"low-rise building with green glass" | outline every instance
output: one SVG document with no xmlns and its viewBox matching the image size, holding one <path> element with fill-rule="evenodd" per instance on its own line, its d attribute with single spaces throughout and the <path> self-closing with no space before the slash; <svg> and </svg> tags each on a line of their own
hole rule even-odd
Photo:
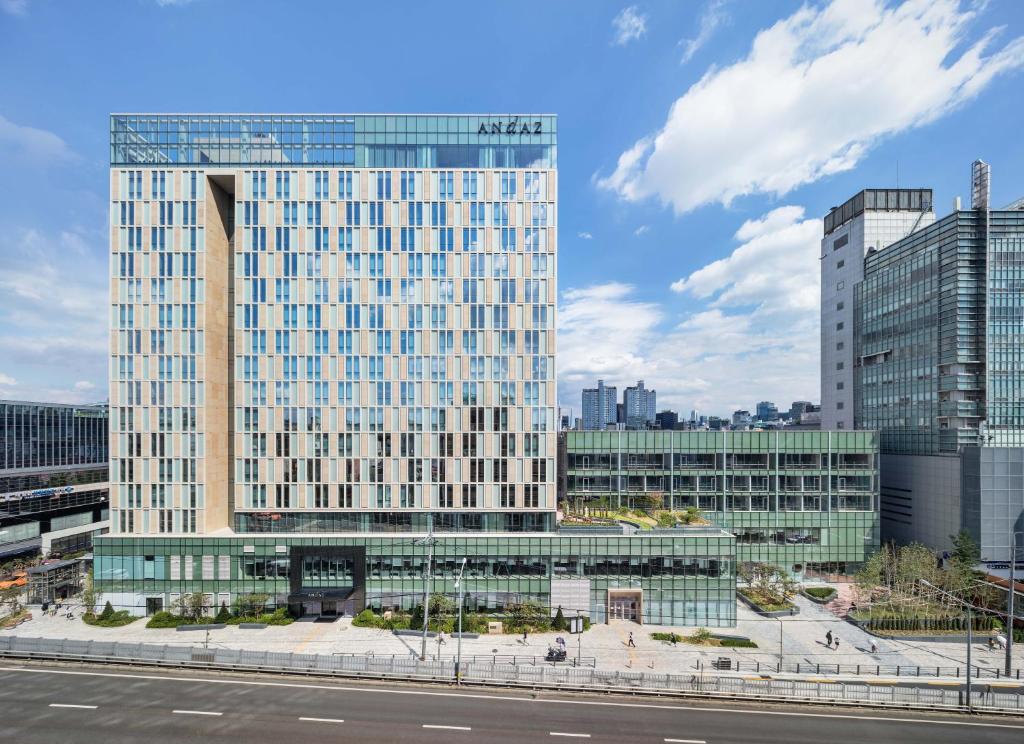
<svg viewBox="0 0 1024 744">
<path fill-rule="evenodd" d="M 562 441 L 560 494 L 566 510 L 634 508 L 638 505 L 676 510 L 697 508 L 707 521 L 736 535 L 736 561 L 774 564 L 798 576 L 807 572 L 851 572 L 879 547 L 877 434 L 867 431 L 810 431 L 790 432 L 782 431 L 634 431 L 566 432 Z"/>
</svg>

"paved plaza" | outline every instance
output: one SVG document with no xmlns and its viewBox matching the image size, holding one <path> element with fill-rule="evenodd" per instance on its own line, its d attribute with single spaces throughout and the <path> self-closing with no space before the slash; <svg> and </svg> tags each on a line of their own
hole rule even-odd
<svg viewBox="0 0 1024 744">
<path fill-rule="evenodd" d="M 691 673 L 701 660 L 706 667 L 719 657 L 771 665 L 778 664 L 781 629 L 783 657 L 787 664 L 823 664 L 951 667 L 965 664 L 964 642 L 909 642 L 876 638 L 877 654 L 870 651 L 871 636 L 801 596 L 796 599 L 801 614 L 779 620 L 762 618 L 741 604 L 737 608 L 738 627 L 711 631 L 749 637 L 758 644 L 758 649 L 737 649 L 671 644 L 650 639 L 651 632 L 672 630 L 689 634 L 694 630 L 620 622 L 595 625 L 579 637 L 564 633 L 531 633 L 524 642 L 521 635 L 490 635 L 463 640 L 462 651 L 465 656 L 498 654 L 527 657 L 542 657 L 560 635 L 566 640 L 570 656 L 594 657 L 598 669 Z M 394 635 L 389 631 L 352 626 L 350 617 L 330 622 L 297 622 L 288 626 L 247 629 L 231 626 L 209 632 L 208 643 L 214 647 L 324 654 L 413 655 L 419 652 L 420 638 Z M 77 618 L 43 616 L 36 607 L 32 619 L 15 629 L 0 632 L 21 636 L 179 645 L 201 645 L 208 641 L 206 632 L 146 628 L 144 619 L 120 628 L 100 628 L 86 625 Z M 973 663 L 984 668 L 1002 668 L 1003 652 L 990 650 L 983 635 L 972 645 Z M 428 655 L 455 656 L 457 640 L 449 637 L 442 646 L 434 638 L 428 641 Z M 1024 667 L 1024 643 L 1014 648 L 1015 667 Z M 839 638 L 839 650 L 824 645 L 827 631 Z M 627 643 L 632 632 L 635 648 Z"/>
</svg>

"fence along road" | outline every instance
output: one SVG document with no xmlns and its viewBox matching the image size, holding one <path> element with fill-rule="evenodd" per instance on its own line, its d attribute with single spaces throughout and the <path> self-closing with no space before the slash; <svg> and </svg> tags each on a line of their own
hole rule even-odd
<svg viewBox="0 0 1024 744">
<path fill-rule="evenodd" d="M 792 702 L 959 711 L 968 709 L 965 684 L 952 682 L 947 686 L 904 686 L 893 683 L 819 679 L 789 679 L 712 675 L 702 671 L 691 675 L 611 671 L 557 664 L 528 666 L 478 661 L 463 662 L 462 684 L 588 691 L 603 691 Z M 233 649 L 0 636 L 0 657 L 215 669 L 452 683 L 456 679 L 453 660 L 419 660 L 415 657 L 381 657 L 353 655 L 322 655 Z M 970 704 L 975 711 L 1024 714 L 1024 696 L 1015 682 L 973 681 Z"/>
</svg>

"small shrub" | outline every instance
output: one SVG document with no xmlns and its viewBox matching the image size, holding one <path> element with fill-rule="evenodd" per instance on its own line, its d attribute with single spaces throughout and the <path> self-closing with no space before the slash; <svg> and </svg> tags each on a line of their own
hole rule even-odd
<svg viewBox="0 0 1024 744">
<path fill-rule="evenodd" d="M 154 614 L 146 624 L 146 628 L 175 628 L 189 621 L 168 611 L 161 611 Z"/>
<path fill-rule="evenodd" d="M 756 643 L 748 639 L 722 638 L 718 640 L 721 647 L 732 648 L 758 648 Z"/>
<path fill-rule="evenodd" d="M 836 590 L 832 587 L 811 587 L 803 589 L 805 593 L 817 599 L 825 600 L 830 598 L 836 594 Z"/>
<path fill-rule="evenodd" d="M 231 615 L 226 605 L 226 603 L 222 603 L 220 609 L 214 619 L 214 622 L 220 624 L 225 624 L 231 619 Z"/>
<path fill-rule="evenodd" d="M 110 620 L 114 615 L 115 611 L 109 599 L 105 604 L 104 608 L 98 617 L 98 620 L 106 622 Z"/>
<path fill-rule="evenodd" d="M 693 643 L 704 644 L 711 640 L 712 636 L 711 632 L 708 629 L 701 627 L 691 636 Z"/>
<path fill-rule="evenodd" d="M 370 608 L 365 609 L 353 618 L 352 625 L 358 627 L 376 627 L 377 623 L 377 616 Z"/>
<path fill-rule="evenodd" d="M 551 626 L 553 630 L 562 631 L 567 630 L 568 626 L 561 606 L 559 606 Z"/>
<path fill-rule="evenodd" d="M 116 611 L 112 611 L 108 616 L 106 610 L 98 616 L 94 614 L 87 613 L 82 616 L 82 621 L 91 626 L 113 628 L 125 626 L 139 619 L 126 610 Z"/>
</svg>

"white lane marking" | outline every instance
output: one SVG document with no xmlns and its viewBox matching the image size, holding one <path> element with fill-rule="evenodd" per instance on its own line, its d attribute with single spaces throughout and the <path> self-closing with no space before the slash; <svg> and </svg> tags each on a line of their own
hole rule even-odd
<svg viewBox="0 0 1024 744">
<path fill-rule="evenodd" d="M 706 744 L 706 740 L 687 739 L 669 738 L 665 738 L 664 742 L 668 743 L 683 744 Z"/>
<path fill-rule="evenodd" d="M 223 712 L 207 711 L 188 710 L 178 709 L 171 711 L 175 714 L 192 715 L 219 716 L 223 716 Z"/>
<path fill-rule="evenodd" d="M 581 733 L 552 732 L 548 732 L 550 736 L 566 737 L 579 738 L 590 738 L 591 734 Z"/>
<path fill-rule="evenodd" d="M 947 725 L 1024 730 L 1024 725 L 1015 725 L 983 722 L 890 717 L 879 715 L 872 716 L 845 714 L 812 713 L 791 711 L 772 711 L 695 706 L 687 705 L 685 699 L 675 705 L 560 699 L 537 699 L 519 696 L 398 689 L 379 687 L 364 688 L 340 685 L 323 685 L 247 680 L 215 679 L 152 675 L 47 669 L 35 669 L 12 667 L 0 667 L 0 672 L 11 671 L 29 673 L 135 679 L 249 686 L 259 686 L 402 695 L 426 696 L 511 701 L 518 703 L 541 703 L 561 705 L 588 705 L 592 706 L 703 712 L 833 719 L 840 719 L 939 725 Z"/>
<path fill-rule="evenodd" d="M 51 703 L 48 707 L 57 708 L 62 708 L 85 709 L 97 709 L 98 705 L 71 704 L 65 704 Z"/>
<path fill-rule="evenodd" d="M 422 727 L 426 729 L 439 729 L 450 730 L 469 731 L 472 729 L 469 727 L 449 725 L 440 725 L 422 724 Z"/>
<path fill-rule="evenodd" d="M 323 718 L 315 717 L 299 717 L 300 721 L 318 722 L 333 723 L 344 723 L 344 719 Z"/>
</svg>

